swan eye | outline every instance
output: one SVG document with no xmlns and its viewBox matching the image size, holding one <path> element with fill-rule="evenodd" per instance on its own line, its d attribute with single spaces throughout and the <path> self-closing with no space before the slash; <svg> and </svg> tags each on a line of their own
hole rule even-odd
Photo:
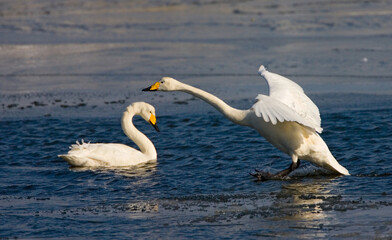
<svg viewBox="0 0 392 240">
<path fill-rule="evenodd" d="M 163 79 L 160 83 L 164 83 Z"/>
</svg>

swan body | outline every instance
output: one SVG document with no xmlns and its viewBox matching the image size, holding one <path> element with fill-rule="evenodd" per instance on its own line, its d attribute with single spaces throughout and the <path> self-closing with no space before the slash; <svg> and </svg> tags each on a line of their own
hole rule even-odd
<svg viewBox="0 0 392 240">
<path fill-rule="evenodd" d="M 294 82 L 284 77 L 266 70 L 264 66 L 260 66 L 259 73 L 267 82 L 269 87 L 269 95 L 259 94 L 256 98 L 256 102 L 249 110 L 241 110 L 233 108 L 220 99 L 213 95 L 200 89 L 194 87 L 180 82 L 172 78 L 164 77 L 159 81 L 142 91 L 180 91 L 188 93 L 203 100 L 211 105 L 223 114 L 228 119 L 237 124 L 253 128 L 270 143 L 281 151 L 291 156 L 292 162 L 291 166 L 287 169 L 279 173 L 279 176 L 285 176 L 299 166 L 299 159 L 308 161 L 321 167 L 343 175 L 349 175 L 348 170 L 339 164 L 330 151 L 328 147 L 319 134 L 322 132 L 320 115 L 317 107 L 304 92 L 302 88 Z"/>
<path fill-rule="evenodd" d="M 153 144 L 145 135 L 135 128 L 132 122 L 134 115 L 139 115 L 151 124 L 158 132 L 159 130 L 156 124 L 155 108 L 149 104 L 142 102 L 136 102 L 126 108 L 126 110 L 123 114 L 121 122 L 124 133 L 140 148 L 140 151 L 138 150 L 123 144 L 113 143 L 85 143 L 83 140 L 81 145 L 78 141 L 70 147 L 70 151 L 66 154 L 58 156 L 67 161 L 71 166 L 80 167 L 96 167 L 100 166 L 111 167 L 130 166 L 143 163 L 157 159 L 157 153 Z"/>
</svg>

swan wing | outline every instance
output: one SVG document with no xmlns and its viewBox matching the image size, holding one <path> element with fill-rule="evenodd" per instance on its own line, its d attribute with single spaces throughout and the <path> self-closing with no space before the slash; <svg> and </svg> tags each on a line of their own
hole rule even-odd
<svg viewBox="0 0 392 240">
<path fill-rule="evenodd" d="M 318 125 L 308 119 L 301 116 L 293 109 L 289 107 L 285 104 L 269 96 L 260 94 L 256 97 L 257 101 L 252 107 L 257 117 L 263 117 L 264 121 L 269 122 L 275 125 L 278 122 L 290 121 L 294 121 L 299 123 L 303 125 L 314 129 L 318 132 L 322 133 L 322 128 Z"/>
<path fill-rule="evenodd" d="M 126 145 L 120 144 L 103 144 L 97 143 L 93 144 L 88 143 L 76 144 L 72 145 L 70 150 L 67 155 L 60 156 L 68 161 L 71 165 L 76 166 L 125 166 L 134 165 L 138 164 L 147 160 L 145 155 L 139 151 Z"/>
<path fill-rule="evenodd" d="M 276 101 L 284 104 L 290 108 L 303 119 L 302 123 L 303 122 L 309 123 L 303 125 L 313 128 L 320 133 L 322 132 L 320 115 L 318 107 L 314 104 L 312 100 L 306 95 L 301 87 L 297 84 L 289 79 L 277 74 L 267 71 L 263 65 L 259 69 L 259 74 L 267 81 L 269 88 L 269 96 Z"/>
</svg>

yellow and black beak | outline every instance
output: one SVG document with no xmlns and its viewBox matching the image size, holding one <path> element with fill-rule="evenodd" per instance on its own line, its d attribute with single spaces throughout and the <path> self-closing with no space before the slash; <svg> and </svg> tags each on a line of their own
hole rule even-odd
<svg viewBox="0 0 392 240">
<path fill-rule="evenodd" d="M 156 119 L 155 115 L 151 113 L 150 120 L 149 118 L 149 123 L 154 127 L 156 131 L 160 132 L 160 131 L 156 123 Z"/>
<path fill-rule="evenodd" d="M 156 82 L 155 84 L 151 85 L 151 86 L 144 89 L 141 91 L 157 91 L 159 89 L 160 83 L 161 82 Z"/>
</svg>

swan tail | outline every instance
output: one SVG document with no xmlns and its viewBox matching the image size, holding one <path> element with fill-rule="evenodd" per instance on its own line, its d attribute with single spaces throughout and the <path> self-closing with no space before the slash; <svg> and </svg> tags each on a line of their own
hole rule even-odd
<svg viewBox="0 0 392 240">
<path fill-rule="evenodd" d="M 76 144 L 73 144 L 69 147 L 71 151 L 74 150 L 79 150 L 86 149 L 90 146 L 90 142 L 86 143 L 86 141 L 85 143 L 83 138 L 81 141 L 81 143 L 78 142 L 80 141 L 76 141 Z"/>
<path fill-rule="evenodd" d="M 335 172 L 337 172 L 343 175 L 350 175 L 349 171 L 346 168 L 339 164 L 337 160 L 331 155 L 329 158 L 328 165 L 329 166 L 323 166 L 326 168 L 331 170 Z"/>
<path fill-rule="evenodd" d="M 81 167 L 86 165 L 87 160 L 83 160 L 83 159 L 74 155 L 66 154 L 64 155 L 58 155 L 58 157 L 62 158 L 64 160 L 72 166 L 77 167 Z"/>
<path fill-rule="evenodd" d="M 91 151 L 92 150 L 88 148 L 91 146 L 89 141 L 87 144 L 82 138 L 81 143 L 78 141 L 76 141 L 76 144 L 73 144 L 69 147 L 70 149 L 68 153 L 59 155 L 58 156 L 67 162 L 72 166 L 76 167 L 80 167 L 84 166 L 89 165 L 91 161 L 90 160 L 86 155 L 87 153 Z"/>
<path fill-rule="evenodd" d="M 350 175 L 349 171 L 338 162 L 335 158 L 330 151 L 328 147 L 321 137 L 317 133 L 313 131 L 314 134 L 307 138 L 305 138 L 305 140 L 311 152 L 307 159 L 303 160 L 308 160 L 313 163 L 321 167 L 340 174 L 345 175 Z"/>
</svg>

